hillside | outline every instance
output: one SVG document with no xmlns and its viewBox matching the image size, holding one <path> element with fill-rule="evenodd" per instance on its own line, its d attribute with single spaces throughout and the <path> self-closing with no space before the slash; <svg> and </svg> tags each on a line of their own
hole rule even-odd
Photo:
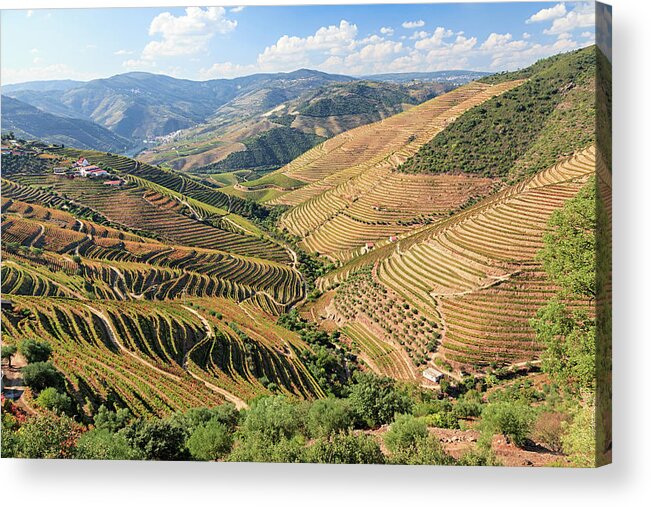
<svg viewBox="0 0 651 507">
<path fill-rule="evenodd" d="M 12 131 L 16 136 L 26 139 L 38 139 L 48 143 L 69 145 L 78 148 L 106 151 L 129 152 L 135 148 L 133 141 L 124 138 L 93 122 L 75 118 L 68 118 L 44 112 L 21 101 L 2 95 L 2 133 Z"/>
<path fill-rule="evenodd" d="M 207 123 L 179 133 L 177 139 L 148 150 L 139 155 L 140 159 L 150 163 L 163 164 L 180 170 L 204 173 L 216 173 L 250 169 L 261 172 L 280 167 L 310 148 L 327 138 L 353 128 L 391 116 L 453 87 L 437 83 L 413 84 L 408 86 L 367 81 L 329 82 L 306 91 L 296 98 L 275 94 L 276 101 L 270 101 L 268 90 L 258 90 L 238 97 L 218 109 Z M 270 141 L 276 154 L 260 160 L 258 153 L 267 150 Z"/>
<path fill-rule="evenodd" d="M 331 81 L 346 81 L 352 78 L 305 70 L 300 70 L 292 73 L 280 74 L 260 74 L 233 79 L 223 79 L 204 81 L 193 81 L 173 78 L 165 75 L 133 72 L 95 80 L 69 87 L 52 86 L 50 90 L 42 84 L 35 85 L 33 90 L 29 83 L 11 87 L 6 94 L 50 113 L 89 120 L 99 124 L 119 135 L 130 138 L 145 139 L 160 136 L 204 122 L 216 112 L 218 108 L 239 97 L 258 92 L 265 96 L 265 106 L 270 108 L 305 91 Z"/>
<path fill-rule="evenodd" d="M 572 53 L 551 57 L 521 71 L 496 75 L 481 79 L 487 83 L 496 83 L 518 79 L 528 79 L 525 84 L 463 115 L 448 129 L 425 145 L 400 167 L 400 171 L 412 173 L 439 173 L 462 172 L 492 177 L 506 177 L 514 181 L 543 169 L 593 142 L 591 128 L 595 123 L 594 91 L 595 87 L 595 48 L 592 46 Z"/>
</svg>

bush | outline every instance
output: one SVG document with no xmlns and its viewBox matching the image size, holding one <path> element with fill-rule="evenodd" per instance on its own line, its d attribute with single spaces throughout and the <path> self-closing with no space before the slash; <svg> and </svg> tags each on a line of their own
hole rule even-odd
<svg viewBox="0 0 651 507">
<path fill-rule="evenodd" d="M 3 359 L 7 359 L 9 367 L 11 367 L 11 361 L 12 357 L 17 351 L 17 347 L 13 345 L 3 345 L 1 348 L 1 358 Z"/>
<path fill-rule="evenodd" d="M 391 425 L 388 432 L 384 436 L 384 441 L 390 451 L 394 453 L 411 448 L 415 448 L 418 440 L 427 437 L 428 433 L 427 424 L 421 419 L 416 418 L 411 415 L 398 415 L 395 421 Z"/>
<path fill-rule="evenodd" d="M 550 450 L 554 452 L 560 452 L 562 449 L 562 441 L 564 433 L 564 427 L 569 419 L 568 415 L 558 412 L 543 412 L 538 417 L 534 425 L 532 434 L 535 441 L 544 444 Z"/>
<path fill-rule="evenodd" d="M 29 417 L 16 433 L 16 457 L 33 459 L 52 458 L 68 458 L 73 457 L 76 443 L 82 431 L 82 427 L 69 417 L 50 414 Z"/>
<path fill-rule="evenodd" d="M 407 413 L 411 410 L 413 403 L 407 392 L 397 387 L 394 380 L 387 377 L 383 377 L 366 373 L 355 375 L 356 384 L 352 386 L 349 398 L 352 407 L 359 419 L 369 427 L 376 427 L 380 425 L 390 423 L 394 418 L 396 414 Z"/>
<path fill-rule="evenodd" d="M 19 344 L 19 351 L 24 356 L 28 363 L 44 362 L 49 360 L 51 353 L 51 346 L 46 342 L 41 342 L 31 339 L 24 339 Z"/>
<path fill-rule="evenodd" d="M 185 440 L 186 436 L 185 431 L 167 420 L 157 419 L 143 420 L 145 419 L 138 419 L 121 431 L 131 446 L 142 454 L 144 459 L 149 460 L 181 460 L 186 459 L 188 454 L 185 445 Z"/>
<path fill-rule="evenodd" d="M 354 415 L 348 400 L 344 399 L 330 398 L 314 401 L 310 407 L 308 414 L 308 429 L 311 436 L 315 438 L 322 437 L 329 437 L 337 433 L 345 432 L 353 427 L 354 423 Z"/>
<path fill-rule="evenodd" d="M 94 418 L 94 424 L 96 429 L 101 430 L 106 430 L 112 433 L 114 433 L 127 426 L 131 421 L 132 416 L 129 410 L 125 408 L 116 410 L 115 412 L 109 410 L 105 405 L 101 405 L 99 408 L 97 413 Z"/>
<path fill-rule="evenodd" d="M 307 449 L 307 461 L 314 463 L 343 464 L 382 464 L 386 461 L 378 443 L 374 437 L 362 434 L 358 435 L 348 434 L 341 434 L 333 436 L 332 440 L 320 439 Z"/>
<path fill-rule="evenodd" d="M 215 420 L 212 420 L 204 425 L 197 427 L 191 435 L 186 444 L 190 453 L 194 458 L 205 461 L 214 460 L 221 458 L 230 452 L 233 444 L 233 438 L 227 426 Z"/>
<path fill-rule="evenodd" d="M 484 441 L 496 433 L 503 434 L 511 442 L 518 446 L 522 446 L 526 441 L 530 434 L 534 420 L 533 410 L 526 405 L 519 403 L 500 402 L 487 405 L 483 411 L 481 425 Z"/>
<path fill-rule="evenodd" d="M 259 398 L 253 402 L 250 408 L 246 413 L 246 417 L 242 426 L 242 430 L 244 433 L 260 435 L 267 438 L 273 442 L 277 442 L 283 438 L 287 439 L 293 437 L 297 432 L 303 428 L 303 422 L 299 414 L 297 404 L 290 401 L 284 396 L 273 396 Z"/>
<path fill-rule="evenodd" d="M 94 429 L 83 434 L 78 441 L 75 456 L 78 459 L 115 460 L 133 460 L 144 459 L 143 455 L 135 449 L 130 446 L 124 434 L 120 433 L 113 433 L 106 429 Z"/>
<path fill-rule="evenodd" d="M 64 379 L 61 373 L 49 362 L 35 362 L 30 364 L 29 364 L 22 369 L 23 379 L 25 385 L 31 388 L 36 394 L 49 387 L 62 388 L 64 384 Z"/>
<path fill-rule="evenodd" d="M 64 414 L 70 412 L 72 405 L 71 399 L 64 393 L 62 393 L 53 387 L 49 387 L 44 389 L 36 399 L 36 404 L 42 408 L 53 411 L 58 414 Z"/>
</svg>

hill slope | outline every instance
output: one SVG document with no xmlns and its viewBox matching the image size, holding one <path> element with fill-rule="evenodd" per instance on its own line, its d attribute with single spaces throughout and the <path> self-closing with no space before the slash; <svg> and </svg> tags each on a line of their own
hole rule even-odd
<svg viewBox="0 0 651 507">
<path fill-rule="evenodd" d="M 75 118 L 68 118 L 44 112 L 30 105 L 7 96 L 2 96 L 2 132 L 12 131 L 19 137 L 30 139 L 39 139 L 49 143 L 63 144 L 85 149 L 93 149 L 103 151 L 110 151 L 127 152 L 134 148 L 133 142 L 93 122 Z"/>
</svg>

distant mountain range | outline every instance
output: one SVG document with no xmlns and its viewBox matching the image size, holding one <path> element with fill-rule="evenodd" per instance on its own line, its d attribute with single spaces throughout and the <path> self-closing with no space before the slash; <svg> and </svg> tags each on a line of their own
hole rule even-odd
<svg viewBox="0 0 651 507">
<path fill-rule="evenodd" d="M 484 74 L 462 71 L 416 74 L 386 74 L 366 78 L 384 84 L 373 91 L 374 98 L 335 91 L 329 102 L 318 97 L 328 86 L 359 82 L 359 78 L 302 69 L 290 73 L 258 74 L 238 78 L 195 81 L 142 72 L 132 72 L 86 82 L 67 80 L 38 81 L 2 86 L 2 95 L 18 100 L 2 108 L 2 130 L 13 128 L 26 137 L 37 137 L 82 148 L 109 149 L 132 154 L 143 146 L 144 141 L 204 125 L 211 131 L 220 126 L 267 112 L 313 93 L 308 110 L 298 111 L 306 117 L 344 116 L 341 111 L 363 109 L 376 115 L 363 120 L 343 121 L 319 132 L 319 125 L 306 129 L 317 136 L 327 136 L 363 122 L 374 121 L 383 115 L 398 112 L 397 103 L 416 103 L 412 91 L 397 91 L 387 85 L 439 80 L 457 85 Z M 202 163 L 215 162 L 210 158 Z M 25 108 L 30 105 L 38 110 Z M 412 98 L 403 100 L 411 94 Z"/>
<path fill-rule="evenodd" d="M 426 82 L 430 81 L 445 82 L 451 82 L 460 85 L 464 84 L 468 82 L 492 74 L 487 72 L 460 70 L 452 70 L 450 71 L 420 72 L 394 73 L 389 73 L 369 75 L 363 77 L 364 79 L 397 83 L 405 83 L 415 81 L 421 81 Z"/>
<path fill-rule="evenodd" d="M 135 143 L 93 122 L 77 118 L 70 118 L 47 113 L 31 105 L 7 96 L 2 96 L 1 100 L 2 116 L 2 131 L 13 131 L 17 137 L 28 139 L 39 139 L 48 143 L 69 145 L 77 147 L 105 151 L 128 153 L 136 147 Z"/>
</svg>

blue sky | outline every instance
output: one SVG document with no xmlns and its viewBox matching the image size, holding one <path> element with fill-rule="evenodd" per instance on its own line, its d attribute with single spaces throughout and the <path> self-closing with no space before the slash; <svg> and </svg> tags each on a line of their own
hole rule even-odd
<svg viewBox="0 0 651 507">
<path fill-rule="evenodd" d="M 530 3 L 426 4 L 245 7 L 20 10 L 2 11 L 2 84 L 44 79 L 93 79 L 135 70 L 168 74 L 176 77 L 200 80 L 244 75 L 260 72 L 290 71 L 303 67 L 350 75 L 395 72 L 465 69 L 494 71 L 520 68 L 546 56 L 594 43 L 594 4 L 582 2 L 539 2 Z"/>
</svg>

